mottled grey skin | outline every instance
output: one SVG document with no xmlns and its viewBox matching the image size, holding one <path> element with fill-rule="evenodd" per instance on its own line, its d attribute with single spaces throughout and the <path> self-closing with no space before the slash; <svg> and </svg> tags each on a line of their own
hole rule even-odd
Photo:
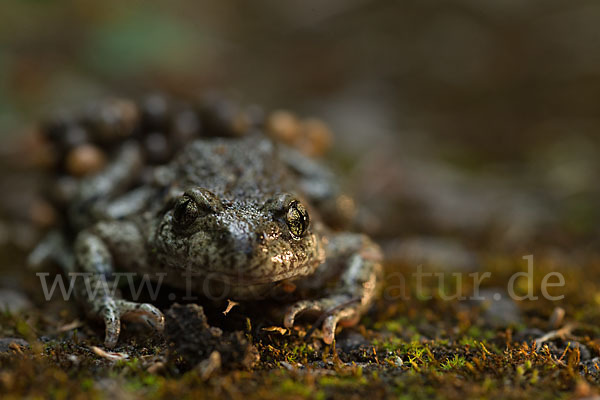
<svg viewBox="0 0 600 400">
<path fill-rule="evenodd" d="M 299 312 L 310 311 L 322 314 L 323 341 L 332 343 L 337 324 L 355 324 L 374 298 L 381 273 L 380 249 L 364 235 L 332 232 L 320 221 L 319 210 L 310 205 L 334 204 L 337 191 L 333 189 L 329 173 L 313 161 L 287 148 L 281 148 L 262 136 L 249 136 L 244 138 L 219 138 L 194 141 L 168 165 L 155 168 L 153 183 L 132 189 L 131 182 L 141 172 L 143 161 L 136 144 L 127 144 L 113 163 L 98 175 L 83 181 L 70 212 L 71 222 L 79 232 L 73 246 L 74 262 L 67 268 L 92 273 L 85 277 L 88 287 L 101 282 L 110 282 L 113 271 L 127 271 L 150 274 L 163 273 L 164 283 L 207 296 L 241 300 L 265 297 L 283 287 L 316 288 L 322 294 L 320 298 L 303 300 L 291 305 L 284 315 L 284 325 L 290 328 Z M 159 331 L 164 327 L 164 316 L 155 306 L 122 300 L 117 294 L 100 293 L 95 296 L 86 295 L 81 284 L 78 297 L 92 314 L 104 319 L 106 327 L 105 346 L 115 346 L 119 335 L 121 318 L 145 321 Z M 333 278 L 338 282 L 332 287 L 324 287 Z"/>
</svg>

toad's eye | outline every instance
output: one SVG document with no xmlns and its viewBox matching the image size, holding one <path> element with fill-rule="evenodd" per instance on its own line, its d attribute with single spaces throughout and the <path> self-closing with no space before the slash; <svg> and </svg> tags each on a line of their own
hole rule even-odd
<svg viewBox="0 0 600 400">
<path fill-rule="evenodd" d="M 206 189 L 197 187 L 188 189 L 176 202 L 173 212 L 173 219 L 177 228 L 183 229 L 188 227 L 193 224 L 196 219 L 211 214 L 217 213 L 223 210 L 223 206 L 219 199 L 211 192 Z"/>
<path fill-rule="evenodd" d="M 174 209 L 173 216 L 174 221 L 178 226 L 183 228 L 189 226 L 199 217 L 200 211 L 197 203 L 191 198 L 187 196 L 182 196 L 177 202 Z"/>
<path fill-rule="evenodd" d="M 305 233 L 308 228 L 309 224 L 309 216 L 307 211 L 303 205 L 297 201 L 292 201 L 289 206 L 286 216 L 286 222 L 289 229 L 291 233 L 294 238 L 299 238 Z"/>
</svg>

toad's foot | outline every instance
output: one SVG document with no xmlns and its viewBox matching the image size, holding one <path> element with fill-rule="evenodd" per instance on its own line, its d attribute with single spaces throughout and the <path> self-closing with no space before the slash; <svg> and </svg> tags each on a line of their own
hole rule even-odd
<svg viewBox="0 0 600 400">
<path fill-rule="evenodd" d="M 335 336 L 335 331 L 338 324 L 345 326 L 351 326 L 357 324 L 360 318 L 361 312 L 360 298 L 354 298 L 344 295 L 338 295 L 315 300 L 308 300 L 300 301 L 292 305 L 287 311 L 284 318 L 284 326 L 289 329 L 293 327 L 296 316 L 304 312 L 318 312 L 320 316 L 315 323 L 314 328 L 317 328 L 322 322 L 323 341 L 327 344 L 333 343 Z"/>
<path fill-rule="evenodd" d="M 164 329 L 164 316 L 161 311 L 151 304 L 143 303 L 137 303 L 121 299 L 105 298 L 100 306 L 98 310 L 98 315 L 104 320 L 105 326 L 105 346 L 111 348 L 116 345 L 120 333 L 121 325 L 121 319 L 130 321 L 143 322 L 156 331 L 161 333 Z"/>
<path fill-rule="evenodd" d="M 319 327 L 322 322 L 323 341 L 329 345 L 333 342 L 337 325 L 350 326 L 357 324 L 361 315 L 365 313 L 375 298 L 382 278 L 381 253 L 379 247 L 363 235 L 351 234 L 338 234 L 330 237 L 328 242 L 327 251 L 331 264 L 324 263 L 310 279 L 309 287 L 313 280 L 326 282 L 331 266 L 338 264 L 344 265 L 345 269 L 340 278 L 337 286 L 329 296 L 316 300 L 299 301 L 288 309 L 284 319 L 284 324 L 287 328 L 291 328 L 297 315 L 306 311 L 319 313 L 320 315 L 313 328 Z M 322 278 L 318 277 L 322 271 Z M 310 336 L 311 330 L 306 336 Z"/>
<path fill-rule="evenodd" d="M 109 221 L 99 223 L 79 233 L 74 243 L 75 266 L 82 271 L 84 278 L 76 282 L 75 294 L 79 301 L 90 315 L 104 320 L 105 326 L 105 345 L 110 348 L 115 346 L 119 336 L 121 324 L 121 319 L 141 322 L 145 323 L 155 330 L 161 332 L 164 328 L 164 317 L 161 311 L 152 305 L 137 303 L 121 299 L 116 289 L 118 282 L 113 271 L 113 258 L 116 254 L 120 260 L 129 265 L 145 257 L 140 233 L 135 225 L 127 221 Z M 120 253 L 115 250 L 119 249 Z"/>
</svg>

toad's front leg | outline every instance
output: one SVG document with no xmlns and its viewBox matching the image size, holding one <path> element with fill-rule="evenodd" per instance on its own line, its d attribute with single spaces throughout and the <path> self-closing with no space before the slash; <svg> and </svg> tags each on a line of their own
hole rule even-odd
<svg viewBox="0 0 600 400">
<path fill-rule="evenodd" d="M 344 269 L 334 290 L 326 296 L 320 299 L 299 301 L 289 308 L 284 318 L 284 324 L 288 329 L 293 326 L 296 316 L 305 311 L 314 311 L 320 313 L 321 317 L 318 321 L 322 321 L 323 341 L 329 345 L 333 342 L 337 325 L 351 326 L 356 324 L 374 300 L 379 288 L 382 278 L 381 249 L 367 237 L 359 234 L 344 234 L 332 235 L 327 245 L 327 262 L 319 268 L 315 277 L 309 278 L 313 282 L 317 282 L 338 270 L 339 263 Z"/>
<path fill-rule="evenodd" d="M 76 269 L 83 272 L 83 280 L 78 282 L 75 291 L 78 300 L 84 307 L 88 313 L 103 320 L 105 324 L 105 346 L 112 347 L 116 344 L 120 333 L 121 319 L 125 319 L 144 322 L 157 331 L 162 331 L 164 327 L 164 317 L 161 311 L 150 304 L 141 304 L 121 299 L 119 294 L 115 287 L 113 268 L 114 264 L 114 258 L 118 257 L 120 263 L 137 264 L 143 265 L 145 257 L 145 251 L 141 241 L 141 236 L 137 228 L 133 223 L 113 221 L 98 223 L 91 228 L 83 231 L 77 236 L 74 248 Z"/>
</svg>

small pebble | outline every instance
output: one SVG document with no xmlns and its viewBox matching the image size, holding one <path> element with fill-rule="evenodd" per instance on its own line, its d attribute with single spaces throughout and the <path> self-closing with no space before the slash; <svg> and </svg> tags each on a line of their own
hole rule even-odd
<svg viewBox="0 0 600 400">
<path fill-rule="evenodd" d="M 30 217 L 33 223 L 37 226 L 43 229 L 53 226 L 57 220 L 57 214 L 54 208 L 46 201 L 42 199 L 38 199 L 33 202 L 30 211 Z"/>
<path fill-rule="evenodd" d="M 358 332 L 351 330 L 344 330 L 339 336 L 336 340 L 336 347 L 346 352 L 357 350 L 364 346 L 369 347 L 369 341 L 365 339 L 365 337 Z"/>
<path fill-rule="evenodd" d="M 142 103 L 142 123 L 144 131 L 167 131 L 170 123 L 170 111 L 169 104 L 166 97 L 160 94 L 152 94 L 144 99 Z"/>
<path fill-rule="evenodd" d="M 557 329 L 562 325 L 564 318 L 565 314 L 565 310 L 563 308 L 559 307 L 555 307 L 549 321 L 549 328 L 552 329 Z"/>
<path fill-rule="evenodd" d="M 50 191 L 51 198 L 62 206 L 66 206 L 77 194 L 78 186 L 77 178 L 76 180 L 73 176 L 65 176 L 58 177 L 55 186 L 54 184 Z"/>
<path fill-rule="evenodd" d="M 400 367 L 403 366 L 403 360 L 398 356 L 396 356 L 389 359 L 396 367 Z"/>
<path fill-rule="evenodd" d="M 80 362 L 79 358 L 75 355 L 73 354 L 69 354 L 67 357 L 68 360 L 75 365 L 78 365 Z"/>
<path fill-rule="evenodd" d="M 195 137 L 199 136 L 201 129 L 201 122 L 199 116 L 194 110 L 187 108 L 176 113 L 173 122 L 173 129 L 172 134 L 176 145 L 180 147 L 191 140 Z"/>
<path fill-rule="evenodd" d="M 310 156 L 321 156 L 328 150 L 329 150 L 333 142 L 333 134 L 327 125 L 321 120 L 314 118 L 307 118 L 301 122 L 301 138 L 298 145 L 299 149 L 304 153 Z"/>
<path fill-rule="evenodd" d="M 279 364 L 283 367 L 289 371 L 293 371 L 295 369 L 292 365 L 285 361 L 280 361 Z"/>
<path fill-rule="evenodd" d="M 494 328 L 504 328 L 508 326 L 515 325 L 522 321 L 522 315 L 520 310 L 516 304 L 502 288 L 487 288 L 480 290 L 479 295 L 482 299 L 472 300 L 473 304 L 482 308 L 482 316 L 486 324 Z"/>
<path fill-rule="evenodd" d="M 206 126 L 205 132 L 211 136 L 239 136 L 245 133 L 249 122 L 243 114 L 239 107 L 230 100 L 222 98 L 215 94 L 204 99 L 202 110 L 202 118 L 203 122 Z"/>
<path fill-rule="evenodd" d="M 77 124 L 74 124 L 67 127 L 64 135 L 64 139 L 65 143 L 68 148 L 73 148 L 84 144 L 90 141 L 89 135 L 85 128 Z"/>
<path fill-rule="evenodd" d="M 102 142 L 113 142 L 122 140 L 132 135 L 135 131 L 140 119 L 140 113 L 135 103 L 132 101 L 124 99 L 111 99 L 96 105 L 92 106 L 88 112 L 88 119 L 94 131 L 95 138 Z"/>
<path fill-rule="evenodd" d="M 268 116 L 266 124 L 267 131 L 274 139 L 279 140 L 285 143 L 290 144 L 296 141 L 301 133 L 301 124 L 297 117 L 291 112 L 283 110 L 278 110 L 273 112 Z"/>
<path fill-rule="evenodd" d="M 115 102 L 115 107 L 118 109 L 121 123 L 122 134 L 128 136 L 134 131 L 136 127 L 139 122 L 140 116 L 140 111 L 136 105 L 133 101 L 122 99 L 120 99 Z"/>
<path fill-rule="evenodd" d="M 170 154 L 170 147 L 166 137 L 164 134 L 158 132 L 154 132 L 147 135 L 144 139 L 144 147 L 147 156 L 150 162 L 155 163 L 161 163 L 169 160 Z"/>
<path fill-rule="evenodd" d="M 63 145 L 64 134 L 69 127 L 77 123 L 75 117 L 71 112 L 64 110 L 58 110 L 53 114 L 51 118 L 42 125 L 42 131 L 45 137 L 49 139 L 49 141 L 58 146 Z"/>
<path fill-rule="evenodd" d="M 213 373 L 220 369 L 222 364 L 221 355 L 218 351 L 213 351 L 208 358 L 199 363 L 196 368 L 199 372 L 201 380 L 208 380 Z"/>
<path fill-rule="evenodd" d="M 85 144 L 75 148 L 69 152 L 66 158 L 66 168 L 69 174 L 76 177 L 81 177 L 89 175 L 99 171 L 104 167 L 106 161 L 104 153 L 96 146 L 89 144 Z"/>
<path fill-rule="evenodd" d="M 251 121 L 249 116 L 243 111 L 238 111 L 233 117 L 231 123 L 231 129 L 237 136 L 241 136 L 245 134 L 249 129 L 251 125 Z"/>
</svg>

